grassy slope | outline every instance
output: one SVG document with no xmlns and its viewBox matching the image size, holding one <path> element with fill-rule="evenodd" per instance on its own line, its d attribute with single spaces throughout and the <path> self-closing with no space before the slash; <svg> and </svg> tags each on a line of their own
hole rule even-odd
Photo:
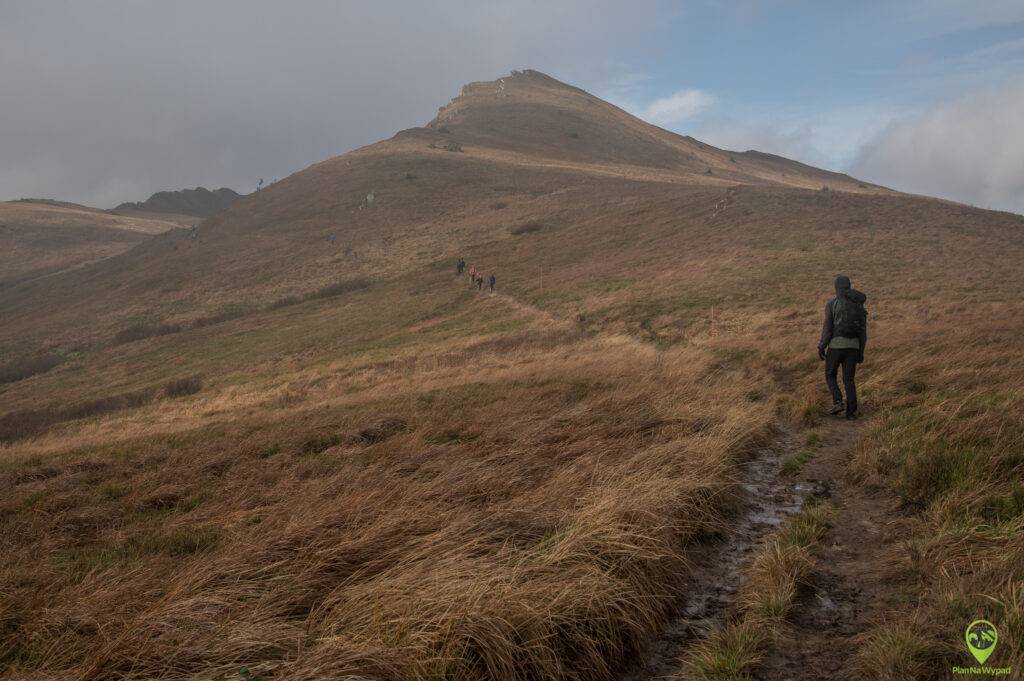
<svg viewBox="0 0 1024 681">
<path fill-rule="evenodd" d="M 194 244 L 161 240 L 57 282 L 56 311 L 39 312 L 31 285 L 5 303 L 13 316 L 4 347 L 51 342 L 82 345 L 86 352 L 48 373 L 0 387 L 1 411 L 35 410 L 149 389 L 158 397 L 140 407 L 70 422 L 0 449 L 0 476 L 10 493 L 0 506 L 4 563 L 0 568 L 0 658 L 25 674 L 183 678 L 249 667 L 287 677 L 444 678 L 600 678 L 658 625 L 688 539 L 703 529 L 728 489 L 729 465 L 779 417 L 809 419 L 821 392 L 813 348 L 831 275 L 843 269 L 868 291 L 873 329 L 862 390 L 877 430 L 857 461 L 864 475 L 884 475 L 926 510 L 922 523 L 988 546 L 990 559 L 953 580 L 928 570 L 932 612 L 949 613 L 948 588 L 996 592 L 1021 516 L 1011 484 L 1021 407 L 1012 389 L 1024 370 L 1001 359 L 1021 330 L 1021 218 L 876 191 L 828 192 L 752 182 L 738 188 L 592 165 L 585 170 L 492 152 L 426 150 L 419 135 L 458 135 L 458 119 L 448 133 L 413 131 L 391 143 L 417 147 L 405 155 L 364 151 L 321 164 L 236 205 Z M 111 333 L 136 318 L 181 321 L 241 304 L 237 319 L 118 346 L 108 345 Z M 356 275 L 371 279 L 369 289 L 273 310 L 262 307 L 278 297 Z M 499 295 L 478 295 L 451 272 L 455 254 L 498 273 Z M 200 393 L 176 400 L 159 396 L 166 382 L 195 374 L 205 379 Z M 965 494 L 975 521 L 948 528 L 949 511 Z M 912 630 L 934 665 L 940 656 L 928 627 Z M 514 237 L 510 228 L 535 219 L 543 229 Z M 348 218 L 332 246 L 322 239 Z M 982 452 L 986 467 L 963 466 Z M 336 172 L 353 185 L 339 193 Z"/>
<path fill-rule="evenodd" d="M 120 216 L 72 204 L 62 204 L 20 201 L 0 203 L 0 285 L 7 286 L 57 272 L 124 252 L 154 234 L 176 228 L 178 224 L 156 216 Z"/>
</svg>

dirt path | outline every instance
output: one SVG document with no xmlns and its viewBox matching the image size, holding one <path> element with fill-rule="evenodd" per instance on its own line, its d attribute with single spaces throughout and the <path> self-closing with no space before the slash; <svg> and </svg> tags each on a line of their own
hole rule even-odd
<svg viewBox="0 0 1024 681">
<path fill-rule="evenodd" d="M 799 511 L 808 497 L 826 494 L 828 490 L 819 483 L 786 478 L 780 474 L 784 459 L 800 450 L 801 443 L 797 432 L 787 429 L 781 431 L 769 445 L 757 451 L 752 458 L 741 466 L 738 475 L 742 494 L 736 512 L 724 520 L 722 536 L 693 546 L 690 557 L 693 569 L 674 614 L 658 638 L 652 642 L 635 665 L 619 676 L 620 681 L 637 681 L 662 678 L 681 671 L 681 658 L 693 642 L 704 637 L 723 623 L 734 594 L 740 585 L 745 567 L 763 540 L 790 515 Z"/>
<path fill-rule="evenodd" d="M 802 589 L 790 615 L 785 638 L 768 649 L 763 665 L 753 671 L 753 678 L 763 681 L 786 681 L 854 678 L 849 666 L 855 648 L 851 638 L 865 629 L 874 613 L 892 600 L 897 587 L 878 572 L 885 546 L 899 538 L 895 501 L 887 493 L 853 484 L 846 479 L 846 463 L 861 434 L 861 424 L 831 418 L 817 431 L 821 437 L 812 456 L 795 474 L 783 475 L 782 461 L 804 449 L 803 434 L 786 429 L 739 470 L 743 498 L 720 537 L 692 547 L 693 573 L 670 622 L 633 667 L 620 674 L 620 681 L 655 680 L 679 674 L 685 670 L 682 660 L 692 644 L 723 624 L 746 567 L 764 538 L 813 496 L 828 497 L 836 510 L 834 525 L 823 540 L 810 585 Z"/>
<path fill-rule="evenodd" d="M 789 619 L 786 639 L 770 649 L 762 667 L 755 672 L 754 678 L 766 681 L 793 681 L 858 678 L 851 669 L 855 646 L 853 637 L 866 629 L 873 617 L 898 597 L 899 585 L 881 571 L 882 557 L 889 545 L 900 540 L 900 517 L 896 500 L 890 493 L 850 482 L 846 476 L 846 463 L 851 449 L 860 437 L 860 425 L 832 419 L 824 430 L 825 442 L 797 476 L 805 483 L 828 486 L 831 503 L 836 508 L 835 523 L 823 540 L 810 584 L 800 592 Z"/>
</svg>

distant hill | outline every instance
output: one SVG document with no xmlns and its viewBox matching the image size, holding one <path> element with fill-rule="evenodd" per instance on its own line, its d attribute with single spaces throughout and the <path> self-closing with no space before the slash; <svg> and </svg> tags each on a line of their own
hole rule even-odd
<svg viewBox="0 0 1024 681">
<path fill-rule="evenodd" d="M 71 203 L 44 199 L 23 200 L 0 203 L 0 287 L 33 279 L 116 255 L 155 235 L 182 226 L 173 216 L 113 215 L 105 211 Z"/>
<path fill-rule="evenodd" d="M 208 217 L 227 208 L 243 196 L 229 188 L 222 188 L 211 191 L 203 187 L 197 187 L 193 189 L 185 189 L 177 191 L 164 191 L 155 193 L 144 202 L 125 202 L 113 209 L 114 213 L 130 211 L 149 213 L 160 213 L 179 214 L 200 217 Z"/>
</svg>

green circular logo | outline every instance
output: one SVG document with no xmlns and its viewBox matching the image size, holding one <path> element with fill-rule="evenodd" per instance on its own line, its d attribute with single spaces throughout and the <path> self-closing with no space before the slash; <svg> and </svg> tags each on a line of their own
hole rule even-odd
<svg viewBox="0 0 1024 681">
<path fill-rule="evenodd" d="M 998 634 L 995 625 L 986 620 L 975 620 L 968 625 L 965 635 L 965 640 L 970 651 L 980 664 L 984 663 L 994 651 L 998 638 Z"/>
</svg>

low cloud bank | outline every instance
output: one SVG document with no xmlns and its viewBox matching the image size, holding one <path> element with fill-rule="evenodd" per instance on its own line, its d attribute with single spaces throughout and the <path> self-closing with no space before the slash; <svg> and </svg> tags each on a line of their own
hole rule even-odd
<svg viewBox="0 0 1024 681">
<path fill-rule="evenodd" d="M 865 143 L 849 169 L 850 174 L 900 190 L 937 196 L 985 207 L 1024 213 L 1024 79 L 1017 79 L 1000 87 L 977 92 L 938 104 L 920 113 L 894 122 Z"/>
</svg>

